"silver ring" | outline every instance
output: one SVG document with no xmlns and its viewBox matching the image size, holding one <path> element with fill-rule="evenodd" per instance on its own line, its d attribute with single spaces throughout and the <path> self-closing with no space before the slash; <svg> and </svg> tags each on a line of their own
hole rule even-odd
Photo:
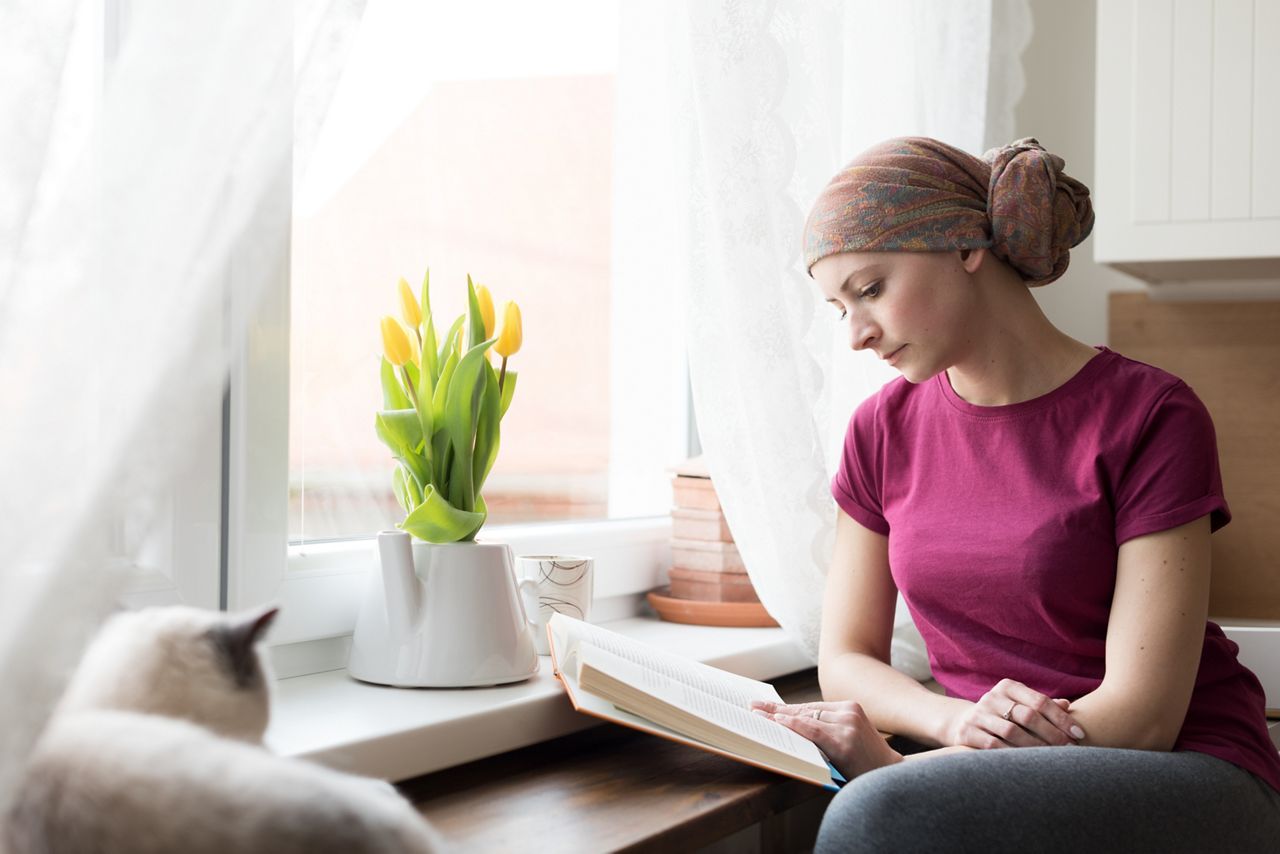
<svg viewBox="0 0 1280 854">
<path fill-rule="evenodd" d="M 1002 716 L 1003 720 L 1009 721 L 1014 709 L 1018 704 L 1015 700 L 1010 707 Z"/>
<path fill-rule="evenodd" d="M 813 711 L 812 715 L 815 720 L 821 721 L 822 710 L 818 709 Z"/>
</svg>

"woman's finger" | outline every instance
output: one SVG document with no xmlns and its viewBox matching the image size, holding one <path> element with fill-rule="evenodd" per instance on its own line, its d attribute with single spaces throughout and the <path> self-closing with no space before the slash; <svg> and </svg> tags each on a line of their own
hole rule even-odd
<svg viewBox="0 0 1280 854">
<path fill-rule="evenodd" d="M 782 714 L 769 716 L 774 720 L 780 723 L 813 743 L 825 752 L 830 745 L 829 727 L 834 725 L 809 715 L 797 715 Z"/>
<path fill-rule="evenodd" d="M 1004 743 L 1013 747 L 1026 747 L 1045 746 L 1049 744 L 1033 731 L 1029 731 L 1013 719 L 1006 720 L 1000 716 L 994 716 L 985 722 L 987 729 Z"/>
<path fill-rule="evenodd" d="M 848 708 L 850 704 L 844 701 L 820 701 L 798 704 L 791 704 L 756 700 L 750 702 L 750 709 L 762 709 L 769 712 L 776 713 L 799 715 L 808 714 L 815 710 L 820 710 L 824 712 L 833 712 Z"/>
<path fill-rule="evenodd" d="M 1049 744 L 1062 744 L 1084 738 L 1084 732 L 1070 714 L 1050 698 L 1025 686 L 1019 684 L 1008 693 L 1016 704 L 1010 717 L 1024 727 L 1034 732 Z"/>
<path fill-rule="evenodd" d="M 1047 696 L 1015 680 L 1005 679 L 1000 681 L 990 696 L 989 708 L 1005 720 L 1014 720 L 1020 725 L 1034 733 L 1047 744 L 1059 745 L 1083 739 L 1084 731 L 1069 713 Z M 995 708 L 1001 705 L 1005 708 Z"/>
</svg>

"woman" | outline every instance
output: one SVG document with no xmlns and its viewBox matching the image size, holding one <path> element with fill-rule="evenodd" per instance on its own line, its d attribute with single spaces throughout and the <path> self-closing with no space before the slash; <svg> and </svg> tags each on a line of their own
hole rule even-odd
<svg viewBox="0 0 1280 854">
<path fill-rule="evenodd" d="M 826 702 L 759 709 L 815 742 L 849 780 L 824 817 L 817 850 L 1275 850 L 1280 844 L 1280 759 L 1266 732 L 1261 685 L 1236 659 L 1236 648 L 1207 617 L 1211 533 L 1228 522 L 1210 416 L 1192 390 L 1174 375 L 1069 337 L 1049 323 L 1028 289 L 1057 280 L 1094 222 L 1087 188 L 1062 172 L 1063 162 L 1030 138 L 977 158 L 934 140 L 908 137 L 880 144 L 855 159 L 822 192 L 805 227 L 805 252 L 811 275 L 848 328 L 854 350 L 871 349 L 903 374 L 857 407 L 832 489 L 840 509 L 824 604 L 818 673 Z M 888 666 L 896 593 L 900 590 L 924 638 L 935 678 L 947 694 L 936 694 Z M 888 744 L 876 730 L 900 736 Z"/>
</svg>

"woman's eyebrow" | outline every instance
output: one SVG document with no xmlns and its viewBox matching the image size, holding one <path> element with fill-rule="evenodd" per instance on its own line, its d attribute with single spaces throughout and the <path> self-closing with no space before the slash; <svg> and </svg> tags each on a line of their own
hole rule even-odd
<svg viewBox="0 0 1280 854">
<path fill-rule="evenodd" d="M 848 276 L 840 287 L 839 292 L 852 294 L 854 289 L 854 282 L 862 277 L 875 274 L 881 272 L 881 266 L 877 264 L 872 264 L 854 271 Z"/>
</svg>

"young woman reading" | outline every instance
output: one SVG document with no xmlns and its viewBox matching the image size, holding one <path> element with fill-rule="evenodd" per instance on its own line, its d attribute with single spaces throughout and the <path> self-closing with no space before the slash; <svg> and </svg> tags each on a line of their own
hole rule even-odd
<svg viewBox="0 0 1280 854">
<path fill-rule="evenodd" d="M 847 328 L 853 350 L 871 349 L 903 374 L 856 408 L 832 488 L 839 508 L 836 543 L 824 599 L 819 671 L 825 702 L 759 709 L 815 742 L 851 781 L 833 800 L 822 825 L 817 850 L 1270 851 L 1280 845 L 1280 759 L 1266 732 L 1262 689 L 1217 625 L 1207 621 L 1211 533 L 1229 522 L 1210 415 L 1192 390 L 1177 377 L 1108 349 L 1079 343 L 1050 324 L 1028 289 L 1057 280 L 1094 222 L 1087 188 L 1063 173 L 1063 161 L 1029 138 L 977 158 L 932 139 L 906 137 L 880 144 L 854 159 L 821 193 L 806 224 L 804 246 L 810 273 Z M 947 693 L 938 695 L 888 666 L 896 595 L 900 590 L 924 638 L 934 676 Z M 876 734 L 895 732 L 900 753 Z"/>
</svg>

